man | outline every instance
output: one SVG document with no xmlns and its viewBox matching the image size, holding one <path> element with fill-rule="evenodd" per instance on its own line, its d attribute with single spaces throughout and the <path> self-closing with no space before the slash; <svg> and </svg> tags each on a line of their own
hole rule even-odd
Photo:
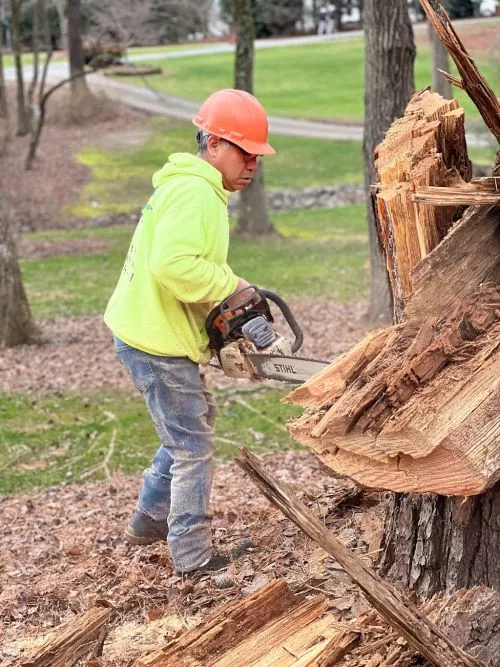
<svg viewBox="0 0 500 667">
<path fill-rule="evenodd" d="M 193 122 L 197 129 L 198 152 L 196 156 L 185 153 L 172 154 L 165 166 L 153 176 L 154 191 L 137 226 L 116 288 L 103 317 L 114 335 L 117 357 L 127 369 L 137 389 L 143 394 L 161 443 L 150 467 L 145 472 L 137 507 L 125 530 L 125 539 L 134 544 L 147 544 L 167 539 L 175 570 L 179 574 L 220 570 L 228 565 L 230 556 L 213 550 L 209 506 L 213 470 L 215 403 L 203 380 L 199 365 L 209 362 L 208 338 L 204 328 L 206 317 L 215 304 L 249 285 L 246 281 L 236 276 L 227 263 L 229 236 L 227 194 L 248 187 L 257 169 L 259 156 L 275 153 L 267 142 L 268 124 L 266 113 L 256 98 L 244 91 L 228 89 L 216 92 L 205 101 Z"/>
</svg>

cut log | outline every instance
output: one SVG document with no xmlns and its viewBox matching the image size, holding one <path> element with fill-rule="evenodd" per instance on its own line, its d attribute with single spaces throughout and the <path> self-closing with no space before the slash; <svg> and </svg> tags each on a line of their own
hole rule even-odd
<svg viewBox="0 0 500 667">
<path fill-rule="evenodd" d="M 285 612 L 292 612 L 301 600 L 292 594 L 283 580 L 275 580 L 245 599 L 232 602 L 224 605 L 208 616 L 197 626 L 165 646 L 139 658 L 136 663 L 137 667 L 166 667 L 172 665 L 192 667 L 199 661 L 203 664 L 207 656 L 212 657 L 223 653 L 241 640 L 241 636 L 250 635 L 258 630 L 270 621 L 279 617 Z"/>
<path fill-rule="evenodd" d="M 478 667 L 480 663 L 457 647 L 407 599 L 394 587 L 383 582 L 377 574 L 333 536 L 314 514 L 296 497 L 290 489 L 278 482 L 260 462 L 258 458 L 243 448 L 236 461 L 258 486 L 267 498 L 312 539 L 333 556 L 351 578 L 361 589 L 369 601 L 390 624 L 420 653 L 437 667 Z"/>
<path fill-rule="evenodd" d="M 80 658 L 91 650 L 94 641 L 98 640 L 109 619 L 111 612 L 109 608 L 101 607 L 94 607 L 59 627 L 43 645 L 39 647 L 34 655 L 20 663 L 20 667 L 72 667 Z"/>
</svg>

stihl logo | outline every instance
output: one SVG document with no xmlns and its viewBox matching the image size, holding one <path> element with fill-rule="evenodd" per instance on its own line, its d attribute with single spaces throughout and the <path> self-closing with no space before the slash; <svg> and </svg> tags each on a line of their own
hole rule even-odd
<svg viewBox="0 0 500 667">
<path fill-rule="evenodd" d="M 280 364 L 274 363 L 275 370 L 278 372 L 284 373 L 297 374 L 293 366 L 289 365 Z"/>
</svg>

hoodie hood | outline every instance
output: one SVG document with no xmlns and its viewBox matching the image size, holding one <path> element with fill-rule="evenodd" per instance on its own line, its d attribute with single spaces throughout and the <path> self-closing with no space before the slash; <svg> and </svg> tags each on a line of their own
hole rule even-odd
<svg viewBox="0 0 500 667">
<path fill-rule="evenodd" d="M 152 182 L 155 189 L 166 182 L 167 179 L 177 176 L 195 176 L 205 179 L 214 189 L 226 206 L 230 192 L 224 189 L 222 182 L 222 174 L 210 164 L 197 156 L 187 153 L 175 153 L 170 155 L 165 165 L 158 171 L 153 176 Z"/>
</svg>

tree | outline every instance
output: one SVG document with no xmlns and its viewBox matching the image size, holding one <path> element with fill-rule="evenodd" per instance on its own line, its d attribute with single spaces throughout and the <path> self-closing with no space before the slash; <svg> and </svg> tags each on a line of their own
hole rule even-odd
<svg viewBox="0 0 500 667">
<path fill-rule="evenodd" d="M 254 34 L 250 0 L 233 0 L 233 17 L 237 32 L 235 64 L 235 88 L 253 93 L 253 70 Z M 240 207 L 238 223 L 236 233 L 240 234 L 261 235 L 274 233 L 274 229 L 268 217 L 264 190 L 262 166 L 259 165 L 250 185 L 240 193 Z"/>
<path fill-rule="evenodd" d="M 0 197 L 0 346 L 9 347 L 24 343 L 30 342 L 36 338 L 38 332 L 33 321 L 23 284 L 11 231 L 8 212 Z"/>
<path fill-rule="evenodd" d="M 432 73 L 432 89 L 446 99 L 450 99 L 452 96 L 451 84 L 447 78 L 438 70 L 449 72 L 449 59 L 447 50 L 440 40 L 430 22 L 428 28 L 428 32 L 431 49 Z"/>
<path fill-rule="evenodd" d="M 3 55 L 3 24 L 0 19 L 0 118 L 7 118 L 7 100 L 5 82 L 4 74 Z M 1 0 L 0 1 L 0 18 L 2 14 L 2 4 Z"/>
<path fill-rule="evenodd" d="M 364 27 L 366 51 L 365 62 L 365 120 L 363 145 L 365 168 L 365 183 L 368 195 L 368 221 L 370 245 L 371 282 L 370 317 L 372 321 L 390 320 L 391 300 L 384 258 L 380 248 L 371 207 L 370 187 L 375 181 L 375 176 L 373 156 L 376 147 L 395 118 L 401 116 L 414 90 L 413 66 L 415 57 L 415 48 L 411 23 L 409 18 L 406 0 L 366 0 L 364 4 Z"/>
<path fill-rule="evenodd" d="M 274 0 L 271 3 L 266 0 L 250 0 L 251 10 L 254 26 L 254 37 L 260 39 L 289 33 L 295 29 L 296 24 L 302 20 L 304 11 L 303 0 Z M 220 4 L 223 16 L 228 23 L 232 18 L 232 9 L 231 4 L 232 0 L 221 0 Z"/>
<path fill-rule="evenodd" d="M 470 17 L 474 16 L 474 0 L 445 0 L 444 5 L 451 19 L 453 19 Z"/>
<path fill-rule="evenodd" d="M 17 135 L 22 136 L 27 134 L 29 130 L 28 117 L 25 101 L 24 81 L 21 54 L 20 16 L 20 6 L 21 0 L 11 0 L 12 28 L 13 48 L 14 52 L 17 87 L 17 114 L 18 124 Z"/>
<path fill-rule="evenodd" d="M 61 44 L 60 45 L 61 49 L 66 50 L 68 49 L 68 26 L 66 12 L 67 4 L 66 0 L 52 0 L 54 6 L 57 12 L 59 24 Z"/>
<path fill-rule="evenodd" d="M 81 26 L 82 22 L 81 4 L 80 0 L 68 0 L 67 9 L 68 31 L 68 43 L 70 66 L 70 73 L 73 104 L 80 105 L 83 98 L 89 95 L 87 84 L 83 75 L 85 63 L 82 42 Z"/>
</svg>

